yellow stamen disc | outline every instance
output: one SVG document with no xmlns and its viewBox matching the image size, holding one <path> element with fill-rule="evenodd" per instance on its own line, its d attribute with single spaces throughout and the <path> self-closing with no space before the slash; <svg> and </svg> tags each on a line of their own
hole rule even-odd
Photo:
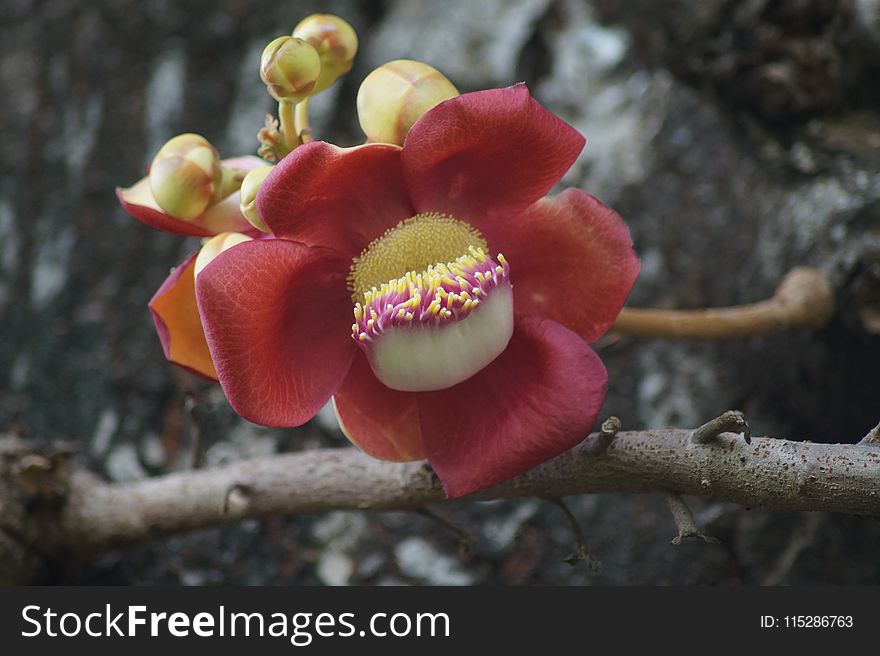
<svg viewBox="0 0 880 656">
<path fill-rule="evenodd" d="M 453 261 L 471 248 L 487 249 L 487 244 L 479 232 L 473 227 L 448 215 L 437 213 L 423 213 L 403 221 L 373 242 L 353 263 L 349 278 L 349 285 L 354 300 L 359 301 L 370 290 L 390 281 L 396 280 L 411 272 L 423 271 L 431 265 Z M 407 278 L 399 282 L 405 289 Z"/>
</svg>

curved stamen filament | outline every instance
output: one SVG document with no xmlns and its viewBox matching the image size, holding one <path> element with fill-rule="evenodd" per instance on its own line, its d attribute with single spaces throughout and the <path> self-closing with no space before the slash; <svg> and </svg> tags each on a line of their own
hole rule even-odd
<svg viewBox="0 0 880 656">
<path fill-rule="evenodd" d="M 354 322 L 352 332 L 355 341 L 364 342 L 372 340 L 386 329 L 395 326 L 419 324 L 435 326 L 465 318 L 486 299 L 490 291 L 509 278 L 509 266 L 502 253 L 497 256 L 497 263 L 482 248 L 470 246 L 466 254 L 449 263 L 438 263 L 428 267 L 422 272 L 410 271 L 401 277 L 364 292 L 362 302 L 354 305 Z"/>
</svg>

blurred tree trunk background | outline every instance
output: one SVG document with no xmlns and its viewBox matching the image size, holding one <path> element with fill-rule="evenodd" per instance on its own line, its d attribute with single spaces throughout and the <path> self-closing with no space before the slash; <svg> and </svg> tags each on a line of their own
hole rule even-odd
<svg viewBox="0 0 880 656">
<path fill-rule="evenodd" d="M 256 132 L 273 106 L 257 74 L 261 48 L 311 12 L 338 13 L 356 27 L 362 45 L 352 73 L 313 102 L 316 137 L 351 146 L 361 139 L 353 103 L 359 83 L 372 68 L 397 57 L 424 60 L 440 69 L 464 91 L 526 81 L 539 100 L 584 132 L 588 146 L 564 182 L 585 188 L 619 211 L 631 228 L 643 270 L 629 303 L 641 307 L 695 308 L 748 302 L 768 297 L 787 269 L 804 264 L 822 267 L 836 288 L 839 307 L 829 327 L 817 332 L 738 340 L 720 344 L 604 338 L 599 345 L 611 377 L 604 415 L 620 415 L 625 429 L 666 426 L 694 427 L 730 408 L 744 409 L 756 434 L 821 441 L 858 441 L 880 418 L 880 5 L 874 0 L 517 0 L 228 2 L 0 0 L 0 432 L 78 442 L 83 463 L 112 480 L 132 480 L 190 466 L 195 432 L 201 433 L 201 466 L 277 452 L 346 444 L 329 413 L 298 429 L 269 430 L 236 419 L 218 390 L 165 363 L 145 304 L 167 274 L 199 242 L 151 230 L 123 214 L 112 192 L 138 179 L 162 142 L 181 131 L 203 133 L 226 156 L 256 152 Z M 676 528 L 660 494 L 580 497 L 569 501 L 602 568 L 598 573 L 562 562 L 574 543 L 558 507 L 543 501 L 459 503 L 444 509 L 476 539 L 464 552 L 455 533 L 426 517 L 401 513 L 339 513 L 255 522 L 168 539 L 46 574 L 50 583 L 242 583 L 633 584 L 880 583 L 880 522 L 870 518 L 766 512 L 706 501 L 693 504 L 699 523 L 721 543 L 669 545 Z"/>
</svg>

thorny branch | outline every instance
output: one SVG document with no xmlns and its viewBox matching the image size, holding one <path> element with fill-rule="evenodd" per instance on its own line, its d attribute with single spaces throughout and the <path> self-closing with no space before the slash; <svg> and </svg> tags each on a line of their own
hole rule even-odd
<svg viewBox="0 0 880 656">
<path fill-rule="evenodd" d="M 598 436 L 592 442 L 590 446 L 590 453 L 596 455 L 605 451 L 611 443 L 621 428 L 621 422 L 619 418 L 615 416 L 611 416 L 602 423 Z"/>
<path fill-rule="evenodd" d="M 706 423 L 693 431 L 690 438 L 697 444 L 706 444 L 714 440 L 721 434 L 726 432 L 742 434 L 746 444 L 751 444 L 751 430 L 742 412 L 738 411 L 727 411 L 720 416 Z"/>
<path fill-rule="evenodd" d="M 679 545 L 684 539 L 691 538 L 697 538 L 710 543 L 718 543 L 717 539 L 705 535 L 700 529 L 690 509 L 680 495 L 665 492 L 664 496 L 677 527 L 678 535 L 672 540 L 672 544 Z"/>
<path fill-rule="evenodd" d="M 440 482 L 426 462 L 392 463 L 374 459 L 353 448 L 316 450 L 245 461 L 214 468 L 170 474 L 133 483 L 110 484 L 75 466 L 68 451 L 46 451 L 12 439 L 0 445 L 0 580 L 24 576 L 22 550 L 52 559 L 88 558 L 119 545 L 131 544 L 201 528 L 230 524 L 244 519 L 345 509 L 412 510 L 446 501 Z M 474 500 L 526 497 L 558 498 L 585 493 L 627 492 L 703 496 L 751 507 L 880 515 L 880 444 L 867 439 L 857 444 L 819 444 L 754 436 L 750 445 L 737 436 L 717 432 L 706 444 L 694 440 L 691 429 L 620 431 L 601 450 L 595 447 L 609 437 L 596 432 L 570 451 L 514 479 L 467 497 Z"/>
<path fill-rule="evenodd" d="M 574 540 L 575 544 L 575 550 L 564 558 L 564 561 L 571 565 L 575 565 L 578 563 L 583 563 L 592 571 L 597 572 L 601 567 L 601 562 L 594 557 L 587 545 L 585 537 L 577 519 L 565 502 L 560 498 L 546 498 L 547 501 L 557 506 L 562 512 Z"/>
</svg>

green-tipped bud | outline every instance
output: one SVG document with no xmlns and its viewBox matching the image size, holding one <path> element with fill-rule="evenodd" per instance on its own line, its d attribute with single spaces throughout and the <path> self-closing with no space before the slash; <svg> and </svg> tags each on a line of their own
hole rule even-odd
<svg viewBox="0 0 880 656">
<path fill-rule="evenodd" d="M 247 174 L 242 183 L 240 193 L 240 208 L 242 213 L 245 217 L 254 227 L 263 232 L 269 232 L 271 231 L 260 215 L 256 205 L 256 196 L 263 182 L 267 176 L 272 170 L 273 166 L 267 166 L 254 169 Z"/>
<path fill-rule="evenodd" d="M 360 124 L 369 141 L 390 143 L 402 145 L 407 134 L 413 125 L 423 114 L 441 102 L 459 95 L 458 90 L 443 74 L 427 64 L 410 60 L 395 60 L 372 71 L 361 84 L 357 98 L 358 115 Z"/>
<path fill-rule="evenodd" d="M 341 76 L 350 70 L 358 48 L 358 39 L 356 33 L 349 23 L 337 16 L 326 14 L 314 14 L 301 21 L 292 32 L 293 36 L 304 40 L 311 44 L 319 54 L 322 66 L 320 75 L 315 85 L 314 94 L 322 91 L 331 85 Z"/>
<path fill-rule="evenodd" d="M 226 250 L 234 246 L 247 241 L 252 241 L 251 237 L 239 233 L 231 232 L 225 232 L 217 235 L 205 241 L 196 258 L 194 265 L 194 275 L 197 277 L 205 267 L 219 255 Z"/>
<path fill-rule="evenodd" d="M 309 43 L 301 39 L 287 36 L 277 38 L 268 44 L 262 53 L 260 71 L 261 78 L 267 86 L 270 94 L 280 102 L 285 101 L 295 105 L 315 92 L 315 84 L 321 74 L 321 59 L 315 48 Z"/>
<path fill-rule="evenodd" d="M 197 134 L 187 133 L 172 138 L 158 151 L 151 165 L 149 175 L 150 187 L 156 203 L 168 214 L 178 219 L 187 220 L 195 219 L 223 196 L 223 173 L 218 152 L 205 138 Z"/>
</svg>

